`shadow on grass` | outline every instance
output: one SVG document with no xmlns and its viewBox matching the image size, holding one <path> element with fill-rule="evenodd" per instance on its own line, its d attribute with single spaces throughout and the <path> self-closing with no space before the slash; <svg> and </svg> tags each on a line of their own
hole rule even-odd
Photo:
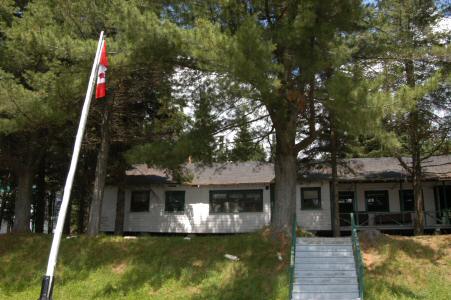
<svg viewBox="0 0 451 300">
<path fill-rule="evenodd" d="M 197 299 L 275 299 L 277 280 L 286 273 L 287 265 L 279 262 L 276 258 L 276 249 L 271 243 L 263 241 L 259 235 L 239 235 L 241 236 L 217 237 L 196 237 L 190 241 L 184 241 L 180 238 L 167 238 L 164 243 L 159 243 L 153 247 L 146 247 L 142 255 L 135 255 L 130 262 L 127 270 L 115 286 L 107 286 L 97 293 L 96 297 L 104 297 L 120 293 L 127 294 L 146 286 L 150 288 L 150 294 L 158 295 L 161 288 L 182 286 L 189 291 L 184 294 L 184 298 Z M 240 256 L 240 261 L 236 262 L 229 261 L 224 258 L 225 253 L 234 254 Z M 133 252 L 142 251 L 143 244 L 133 243 Z M 171 285 L 170 281 L 177 282 Z"/>
<path fill-rule="evenodd" d="M 416 238 L 392 237 L 383 235 L 373 240 L 363 240 L 362 247 L 365 252 L 371 251 L 371 255 L 375 254 L 378 258 L 375 266 L 369 269 L 367 265 L 365 272 L 366 278 L 366 286 L 365 291 L 366 295 L 370 295 L 369 299 L 383 299 L 389 296 L 395 299 L 429 299 L 426 291 L 419 286 L 426 283 L 421 280 L 432 268 L 436 270 L 440 267 L 439 261 L 446 256 L 446 248 L 442 247 L 435 247 L 419 242 Z"/>
<path fill-rule="evenodd" d="M 277 246 L 256 234 L 247 235 L 195 237 L 189 242 L 180 237 L 145 237 L 134 240 L 127 240 L 117 237 L 102 237 L 96 238 L 80 237 L 68 240 L 64 239 L 61 246 L 56 279 L 57 289 L 64 289 L 65 285 L 76 282 L 80 288 L 96 272 L 103 269 L 104 274 L 110 272 L 115 280 L 100 283 L 95 289 L 93 298 L 125 298 L 129 294 L 133 294 L 138 290 L 144 291 L 155 299 L 172 299 L 161 297 L 161 288 L 172 293 L 171 289 L 186 289 L 183 293 L 183 299 L 275 299 L 281 280 L 288 288 L 287 261 L 279 262 L 276 257 Z M 31 288 L 35 289 L 40 285 L 40 281 L 45 269 L 51 239 L 47 236 L 32 235 L 16 236 L 0 236 L 0 289 L 8 295 L 13 295 Z M 236 262 L 228 261 L 223 257 L 227 253 L 240 256 L 240 261 Z"/>
</svg>

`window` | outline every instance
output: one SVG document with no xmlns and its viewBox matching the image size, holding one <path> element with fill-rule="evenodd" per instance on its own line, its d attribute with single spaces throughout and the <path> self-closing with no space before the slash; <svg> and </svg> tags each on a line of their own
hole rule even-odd
<svg viewBox="0 0 451 300">
<path fill-rule="evenodd" d="M 354 205 L 353 207 L 354 197 L 354 192 L 352 191 L 340 191 L 339 193 L 338 191 L 339 211 L 341 213 L 350 213 L 354 211 Z"/>
<path fill-rule="evenodd" d="M 400 190 L 400 200 L 401 210 L 404 211 L 414 211 L 414 195 L 413 190 Z"/>
<path fill-rule="evenodd" d="M 439 210 L 446 210 L 451 209 L 451 186 L 447 185 L 448 186 L 443 185 L 441 186 L 437 186 L 435 189 L 436 204 L 436 208 Z"/>
<path fill-rule="evenodd" d="M 231 190 L 229 191 L 210 191 L 210 213 L 232 213 L 255 212 L 263 212 L 263 190 Z"/>
<path fill-rule="evenodd" d="M 131 198 L 130 211 L 133 212 L 144 212 L 149 210 L 149 191 L 132 191 Z"/>
<path fill-rule="evenodd" d="M 319 187 L 315 187 L 311 188 L 301 188 L 301 209 L 304 210 L 308 210 L 321 209 L 321 188 Z"/>
<path fill-rule="evenodd" d="M 185 191 L 166 191 L 165 198 L 165 212 L 176 213 L 183 213 L 185 210 Z"/>
<path fill-rule="evenodd" d="M 367 208 L 367 211 L 376 212 L 380 212 L 389 211 L 389 206 L 388 191 L 384 190 L 382 191 L 365 191 L 365 196 Z"/>
</svg>

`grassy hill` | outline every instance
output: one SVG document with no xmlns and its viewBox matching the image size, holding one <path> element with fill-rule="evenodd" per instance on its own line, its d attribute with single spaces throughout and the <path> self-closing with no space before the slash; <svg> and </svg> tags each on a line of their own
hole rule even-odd
<svg viewBox="0 0 451 300">
<path fill-rule="evenodd" d="M 287 286 L 288 276 L 286 271 L 288 264 L 287 258 L 281 262 L 277 259 L 278 246 L 257 234 L 250 235 L 218 236 L 201 236 L 186 240 L 181 237 L 140 237 L 134 240 L 108 236 L 96 238 L 79 237 L 63 240 L 58 264 L 54 299 L 64 300 L 83 299 L 204 299 L 286 299 L 288 294 Z M 50 237 L 41 235 L 13 236 L 0 236 L 0 299 L 38 299 L 41 277 L 45 271 L 47 257 L 50 244 Z M 224 258 L 225 253 L 239 256 L 240 260 L 235 262 Z"/>
<path fill-rule="evenodd" d="M 363 240 L 362 244 L 364 253 L 366 291 L 367 300 L 406 299 L 443 300 L 451 299 L 451 235 L 408 237 L 382 235 L 373 241 Z"/>
<path fill-rule="evenodd" d="M 55 299 L 206 299 L 288 299 L 288 250 L 286 246 L 275 244 L 261 234 L 226 236 L 197 236 L 189 240 L 178 237 L 149 236 L 131 240 L 120 237 L 103 236 L 98 238 L 77 237 L 63 240 L 57 272 L 56 286 L 54 294 Z M 451 236 L 393 237 L 383 235 L 376 240 L 362 242 L 366 267 L 366 299 L 451 299 Z M 0 299 L 38 299 L 41 277 L 45 269 L 51 237 L 40 235 L 0 236 Z M 240 260 L 235 262 L 223 258 L 226 253 L 239 256 Z M 283 261 L 277 260 L 277 252 L 283 252 Z"/>
</svg>

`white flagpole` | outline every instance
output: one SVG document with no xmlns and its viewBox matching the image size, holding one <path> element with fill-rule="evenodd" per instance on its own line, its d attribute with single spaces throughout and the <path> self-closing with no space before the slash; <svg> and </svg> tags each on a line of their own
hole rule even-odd
<svg viewBox="0 0 451 300">
<path fill-rule="evenodd" d="M 40 297 L 39 300 L 51 300 L 52 296 L 54 281 L 54 272 L 56 264 L 63 229 L 71 192 L 73 181 L 75 174 L 80 150 L 86 124 L 94 86 L 94 82 L 98 66 L 100 60 L 100 56 L 103 44 L 103 36 L 104 32 L 102 31 L 100 35 L 88 85 L 80 120 L 75 142 L 70 166 L 65 185 L 62 202 L 60 208 L 56 226 L 53 237 L 46 273 L 43 278 Z"/>
</svg>

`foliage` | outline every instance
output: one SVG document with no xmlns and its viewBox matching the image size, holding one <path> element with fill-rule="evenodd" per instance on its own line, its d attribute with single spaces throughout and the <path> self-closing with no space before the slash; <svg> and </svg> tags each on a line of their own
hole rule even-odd
<svg viewBox="0 0 451 300">
<path fill-rule="evenodd" d="M 244 112 L 240 112 L 238 118 L 238 130 L 237 135 L 234 141 L 234 147 L 230 152 L 229 159 L 232 161 L 265 161 L 266 155 L 261 145 L 254 137 L 257 136 L 257 132 L 252 131 L 249 127 L 250 127 L 250 123 L 248 118 Z"/>
</svg>

